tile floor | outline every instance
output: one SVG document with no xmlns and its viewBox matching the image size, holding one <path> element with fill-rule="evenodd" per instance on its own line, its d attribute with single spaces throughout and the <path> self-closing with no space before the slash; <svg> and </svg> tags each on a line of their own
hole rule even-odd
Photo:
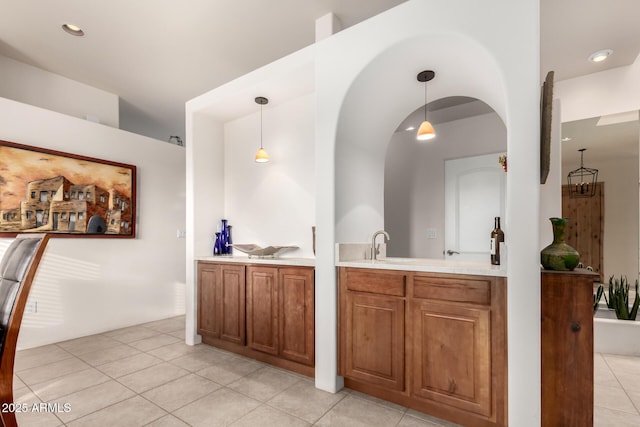
<svg viewBox="0 0 640 427">
<path fill-rule="evenodd" d="M 184 345 L 184 317 L 176 317 L 19 352 L 16 358 L 15 401 L 19 408 L 25 408 L 26 412 L 17 413 L 20 427 L 59 426 L 151 426 L 156 427 L 187 426 L 344 426 L 453 427 L 453 424 L 349 390 L 333 394 L 315 389 L 311 379 L 205 345 L 191 346 Z M 595 354 L 595 426 L 640 426 L 640 358 Z"/>
</svg>

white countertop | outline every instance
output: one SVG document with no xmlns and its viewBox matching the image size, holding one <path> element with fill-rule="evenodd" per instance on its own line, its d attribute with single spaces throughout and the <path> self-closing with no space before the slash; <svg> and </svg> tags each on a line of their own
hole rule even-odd
<svg viewBox="0 0 640 427">
<path fill-rule="evenodd" d="M 255 264 L 274 265 L 297 266 L 315 267 L 315 258 L 264 258 L 254 257 L 250 258 L 246 256 L 222 256 L 209 256 L 195 257 L 196 261 L 201 261 L 225 263 L 246 263 Z"/>
<path fill-rule="evenodd" d="M 409 258 L 382 258 L 375 261 L 362 259 L 358 260 L 340 261 L 336 262 L 336 266 L 341 267 L 350 267 L 375 269 L 398 270 L 422 272 L 442 273 L 507 277 L 507 272 L 503 267 L 490 264 L 490 263 L 433 259 Z"/>
</svg>

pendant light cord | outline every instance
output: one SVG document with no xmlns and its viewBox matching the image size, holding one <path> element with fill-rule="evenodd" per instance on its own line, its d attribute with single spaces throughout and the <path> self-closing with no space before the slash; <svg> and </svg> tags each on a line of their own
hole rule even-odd
<svg viewBox="0 0 640 427">
<path fill-rule="evenodd" d="M 263 146 L 263 106 L 264 105 L 260 104 L 260 115 L 261 119 L 260 124 L 260 137 L 261 135 L 260 143 L 261 143 L 260 147 L 262 150 Z"/>
<path fill-rule="evenodd" d="M 427 121 L 427 82 L 424 83 L 425 93 L 425 97 L 424 114 L 424 121 Z"/>
</svg>

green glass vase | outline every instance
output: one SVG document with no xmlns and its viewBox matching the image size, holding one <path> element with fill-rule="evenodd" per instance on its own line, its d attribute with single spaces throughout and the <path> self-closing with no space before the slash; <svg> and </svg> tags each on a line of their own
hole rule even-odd
<svg viewBox="0 0 640 427">
<path fill-rule="evenodd" d="M 553 218 L 549 218 L 551 222 L 553 231 L 553 242 L 541 251 L 541 263 L 544 268 L 548 270 L 565 271 L 571 271 L 575 269 L 579 262 L 579 253 L 565 242 L 565 228 L 569 218 Z"/>
</svg>

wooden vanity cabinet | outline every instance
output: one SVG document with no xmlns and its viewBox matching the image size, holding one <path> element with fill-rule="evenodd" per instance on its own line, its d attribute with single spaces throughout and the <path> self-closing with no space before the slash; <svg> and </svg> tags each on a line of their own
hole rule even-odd
<svg viewBox="0 0 640 427">
<path fill-rule="evenodd" d="M 280 267 L 248 266 L 247 271 L 247 345 L 255 350 L 279 356 L 285 359 L 311 366 L 314 364 L 314 300 L 313 269 L 296 267 L 292 268 Z"/>
<path fill-rule="evenodd" d="M 405 323 L 405 292 L 406 278 L 404 274 L 383 274 L 343 269 L 340 283 L 341 289 L 341 336 L 342 372 L 345 377 L 393 390 L 402 391 L 405 385 L 404 341 Z"/>
<path fill-rule="evenodd" d="M 339 337 L 339 368 L 347 387 L 446 419 L 467 426 L 507 426 L 506 309 L 506 278 L 495 277 L 350 268 L 339 268 Z"/>
<path fill-rule="evenodd" d="M 314 267 L 280 266 L 199 261 L 197 265 L 198 314 L 198 331 L 204 343 L 247 356 L 306 375 L 313 376 L 315 359 Z"/>
<path fill-rule="evenodd" d="M 245 267 L 241 265 L 233 265 L 209 263 L 198 263 L 198 334 L 243 345 L 245 344 Z"/>
<path fill-rule="evenodd" d="M 506 334 L 506 330 L 492 331 L 492 323 L 502 324 L 496 308 L 492 311 L 492 285 L 494 278 L 484 277 L 441 275 L 433 274 L 429 275 L 415 274 L 411 307 L 413 335 L 412 356 L 413 380 L 411 386 L 411 395 L 430 404 L 440 404 L 489 419 L 496 413 L 495 402 L 499 399 L 498 390 L 504 395 L 505 391 L 498 382 L 493 383 L 494 376 L 506 380 L 506 371 L 504 367 L 506 347 L 501 348 L 491 341 Z"/>
</svg>

